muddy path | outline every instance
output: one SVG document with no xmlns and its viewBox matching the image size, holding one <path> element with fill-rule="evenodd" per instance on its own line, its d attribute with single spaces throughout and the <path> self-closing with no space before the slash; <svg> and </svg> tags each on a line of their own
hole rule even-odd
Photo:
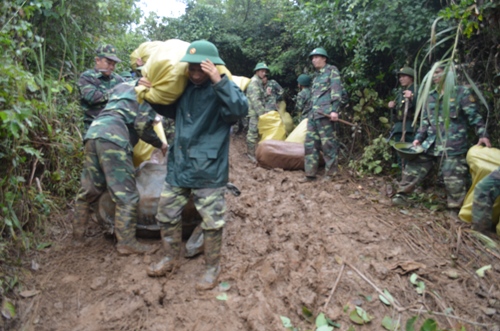
<svg viewBox="0 0 500 331">
<path fill-rule="evenodd" d="M 468 232 L 468 225 L 449 218 L 445 212 L 432 212 L 421 206 L 402 210 L 391 206 L 385 193 L 388 183 L 382 178 L 355 179 L 344 169 L 334 182 L 296 183 L 303 173 L 264 169 L 251 164 L 244 155 L 245 146 L 243 137 L 237 136 L 232 139 L 230 179 L 243 192 L 238 198 L 228 194 L 227 224 L 224 234 L 221 280 L 231 287 L 199 293 L 193 288 L 204 267 L 203 255 L 188 259 L 184 258 L 178 271 L 163 278 L 148 278 L 144 267 L 160 258 L 161 251 L 149 256 L 120 257 L 115 253 L 112 240 L 103 236 L 97 229 L 86 240 L 85 247 L 72 247 L 71 242 L 71 225 L 72 211 L 63 219 L 54 223 L 50 230 L 51 247 L 32 255 L 26 263 L 27 272 L 23 281 L 24 296 L 20 293 L 15 302 L 18 314 L 16 321 L 3 324 L 3 329 L 22 330 L 151 330 L 230 331 L 243 330 L 270 331 L 285 330 L 279 316 L 286 316 L 298 330 L 315 330 L 314 322 L 304 317 L 303 306 L 314 315 L 322 312 L 340 325 L 340 331 L 355 325 L 355 330 L 383 330 L 382 319 L 387 316 L 404 324 L 411 316 L 419 316 L 416 325 L 420 327 L 425 318 L 433 317 L 442 329 L 497 330 L 500 323 L 500 252 L 489 249 Z M 350 320 L 349 315 L 358 305 L 374 318 L 368 324 L 360 326 Z M 395 303 L 389 306 L 380 301 L 377 289 L 389 291 Z M 421 295 L 409 278 L 414 272 L 425 285 Z M 492 266 L 481 279 L 474 271 L 486 265 Z"/>
</svg>

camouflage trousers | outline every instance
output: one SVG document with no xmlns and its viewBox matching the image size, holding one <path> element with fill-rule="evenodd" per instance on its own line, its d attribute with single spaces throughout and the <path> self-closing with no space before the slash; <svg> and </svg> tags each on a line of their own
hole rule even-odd
<svg viewBox="0 0 500 331">
<path fill-rule="evenodd" d="M 203 230 L 215 230 L 223 228 L 225 221 L 226 204 L 224 194 L 226 190 L 225 186 L 218 188 L 187 188 L 175 187 L 165 182 L 158 205 L 158 210 L 156 218 L 159 223 L 167 223 L 174 225 L 182 221 L 182 212 L 187 204 L 192 193 L 193 201 L 196 208 L 202 218 L 202 222 L 201 226 Z"/>
<path fill-rule="evenodd" d="M 107 189 L 116 205 L 115 214 L 115 229 L 127 236 L 135 233 L 135 228 L 137 207 L 139 200 L 139 194 L 136 186 L 135 175 L 135 170 L 132 159 L 132 154 L 127 152 L 115 144 L 102 139 L 93 139 L 86 142 L 84 151 L 85 156 L 81 178 L 81 186 L 76 198 L 76 207 L 77 213 L 75 222 L 75 226 L 85 227 L 90 208 L 90 204 L 96 201 L 105 190 Z"/>
<path fill-rule="evenodd" d="M 258 141 L 258 127 L 259 117 L 257 116 L 252 116 L 250 117 L 249 118 L 248 125 L 247 140 L 247 144 L 251 145 L 255 145 Z"/>
<path fill-rule="evenodd" d="M 474 188 L 474 196 L 472 210 L 472 223 L 473 229 L 480 231 L 491 230 L 496 220 L 492 223 L 492 212 L 495 201 L 500 195 L 500 167 L 499 167 L 481 180 Z"/>
<path fill-rule="evenodd" d="M 325 162 L 325 175 L 333 176 L 337 171 L 337 166 L 338 162 L 337 157 L 339 145 L 336 136 L 335 123 L 331 122 L 328 118 L 313 119 L 309 118 L 307 125 L 307 129 L 304 146 L 305 148 L 305 175 L 311 177 L 316 176 L 319 164 L 320 156 L 320 151 L 322 151 Z"/>
<path fill-rule="evenodd" d="M 421 154 L 415 159 L 408 162 L 403 171 L 402 178 L 398 186 L 397 193 L 411 193 L 416 187 L 426 176 L 436 163 L 442 162 L 441 166 L 441 170 L 445 186 L 447 197 L 447 204 L 448 208 L 460 208 L 467 192 L 468 167 L 464 155 L 458 155 L 445 157 L 437 156 L 433 156 L 426 154 Z"/>
</svg>

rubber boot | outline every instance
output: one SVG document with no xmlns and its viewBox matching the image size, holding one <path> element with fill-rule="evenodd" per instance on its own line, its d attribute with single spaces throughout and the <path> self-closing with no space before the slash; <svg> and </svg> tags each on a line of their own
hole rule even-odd
<svg viewBox="0 0 500 331">
<path fill-rule="evenodd" d="M 135 236 L 136 232 L 136 222 L 137 217 L 136 206 L 118 206 L 117 204 L 115 214 L 115 235 L 117 239 L 116 249 L 120 255 L 141 254 L 152 252 L 155 248 L 154 246 L 142 244 L 138 242 Z"/>
<path fill-rule="evenodd" d="M 255 144 L 247 142 L 247 155 L 252 162 L 256 162 L 255 153 Z"/>
<path fill-rule="evenodd" d="M 89 217 L 90 211 L 89 204 L 85 202 L 77 200 L 75 208 L 76 212 L 75 217 L 73 221 L 73 239 L 75 244 L 81 244 L 83 241 Z"/>
<path fill-rule="evenodd" d="M 205 252 L 206 270 L 200 281 L 196 285 L 196 290 L 208 290 L 212 289 L 217 285 L 218 281 L 218 277 L 220 273 L 220 263 L 222 240 L 222 228 L 215 230 L 204 230 Z"/>
<path fill-rule="evenodd" d="M 177 266 L 180 249 L 182 241 L 182 226 L 181 222 L 177 222 L 179 223 L 173 225 L 168 223 L 161 223 L 161 233 L 162 243 L 166 252 L 166 256 L 159 262 L 155 264 L 153 264 L 147 268 L 147 274 L 152 277 L 156 277 L 165 276 L 169 272 L 170 272 Z"/>
</svg>

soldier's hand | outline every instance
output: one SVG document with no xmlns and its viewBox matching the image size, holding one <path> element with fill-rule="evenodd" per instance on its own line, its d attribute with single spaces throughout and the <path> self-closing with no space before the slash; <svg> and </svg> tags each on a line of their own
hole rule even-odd
<svg viewBox="0 0 500 331">
<path fill-rule="evenodd" d="M 403 93 L 403 95 L 404 97 L 409 99 L 413 98 L 413 92 L 409 90 L 405 90 Z"/>
<path fill-rule="evenodd" d="M 334 112 L 332 112 L 328 115 L 330 116 L 330 121 L 338 121 L 339 117 L 338 118 L 338 113 Z"/>
<path fill-rule="evenodd" d="M 394 108 L 395 106 L 395 100 L 394 102 L 393 100 L 389 102 L 388 105 L 389 108 Z"/>
<path fill-rule="evenodd" d="M 141 77 L 139 80 L 138 85 L 140 85 L 144 86 L 148 88 L 151 88 L 152 86 L 151 82 L 146 78 L 145 77 Z"/>
<path fill-rule="evenodd" d="M 168 150 L 169 145 L 167 143 L 163 143 L 161 149 L 161 150 L 163 154 L 163 156 L 165 156 Z"/>
<path fill-rule="evenodd" d="M 210 78 L 213 84 L 214 84 L 218 83 L 221 79 L 220 73 L 218 71 L 215 65 L 208 59 L 206 60 L 201 62 L 201 68 Z"/>
<path fill-rule="evenodd" d="M 414 146 L 420 146 L 421 144 L 419 140 L 414 140 L 412 144 Z"/>
<path fill-rule="evenodd" d="M 484 145 L 489 148 L 491 148 L 491 144 L 489 139 L 485 137 L 481 138 L 480 138 L 477 144 L 478 146 L 483 145 Z"/>
</svg>

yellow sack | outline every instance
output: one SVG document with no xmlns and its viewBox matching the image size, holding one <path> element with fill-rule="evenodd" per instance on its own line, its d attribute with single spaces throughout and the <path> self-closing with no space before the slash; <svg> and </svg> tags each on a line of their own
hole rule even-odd
<svg viewBox="0 0 500 331">
<path fill-rule="evenodd" d="M 261 137 L 260 141 L 272 139 L 273 140 L 279 140 L 283 141 L 286 137 L 285 127 L 281 119 L 281 117 L 277 111 L 271 111 L 263 115 L 259 116 L 258 127 L 259 136 Z"/>
<path fill-rule="evenodd" d="M 291 116 L 286 110 L 286 104 L 284 101 L 280 101 L 278 105 L 278 111 L 285 127 L 286 133 L 287 135 L 291 133 L 293 131 L 294 127 L 293 120 Z"/>
<path fill-rule="evenodd" d="M 247 88 L 251 80 L 252 79 L 242 76 L 233 76 L 233 81 L 242 91 L 246 91 Z"/>
<path fill-rule="evenodd" d="M 138 58 L 142 58 L 140 59 L 146 64 L 150 56 L 154 53 L 156 49 L 159 45 L 163 44 L 163 41 L 150 41 L 142 43 L 137 49 L 136 49 L 131 53 L 130 58 L 130 65 L 134 71 L 138 67 L 136 62 Z"/>
<path fill-rule="evenodd" d="M 173 104 L 182 94 L 188 82 L 189 77 L 188 70 L 188 62 L 179 62 L 184 56 L 190 44 L 181 40 L 175 39 L 171 39 L 161 43 L 156 47 L 154 52 L 150 57 L 142 69 L 142 73 L 152 84 L 152 88 L 147 88 L 143 86 L 138 86 L 135 88 L 138 102 L 141 103 L 145 100 L 152 103 L 166 105 Z M 220 74 L 226 74 L 232 81 L 232 75 L 228 69 L 222 65 L 216 65 Z"/>
<path fill-rule="evenodd" d="M 474 194 L 474 188 L 478 182 L 500 166 L 500 149 L 494 148 L 489 148 L 481 146 L 474 146 L 469 149 L 466 157 L 472 178 L 472 184 L 467 194 L 459 214 L 460 219 L 467 222 L 472 222 L 472 206 Z M 500 214 L 500 198 L 495 201 L 493 208 L 493 217 L 492 219 L 498 222 Z M 497 232 L 500 236 L 500 222 L 497 226 Z"/>
<path fill-rule="evenodd" d="M 138 86 L 135 88 L 138 102 L 141 103 L 144 99 L 151 103 L 167 105 L 174 103 L 180 96 L 183 92 L 187 84 L 187 78 L 186 73 L 188 64 L 180 61 L 186 53 L 189 43 L 176 39 L 170 39 L 157 46 L 154 53 L 150 57 L 142 69 L 142 73 L 152 84 L 152 88 L 147 88 L 143 86 Z"/>
<path fill-rule="evenodd" d="M 304 143 L 307 130 L 307 122 L 308 122 L 307 118 L 303 120 L 297 125 L 297 126 L 288 136 L 285 140 L 285 141 L 289 142 Z"/>
<path fill-rule="evenodd" d="M 149 160 L 153 151 L 155 147 L 147 143 L 142 140 L 138 140 L 140 141 L 134 146 L 133 153 L 133 162 L 135 167 L 137 167 L 143 162 Z M 163 142 L 167 143 L 167 140 L 164 131 L 162 123 L 159 122 L 153 126 L 154 131 L 156 132 L 158 136 Z"/>
</svg>

